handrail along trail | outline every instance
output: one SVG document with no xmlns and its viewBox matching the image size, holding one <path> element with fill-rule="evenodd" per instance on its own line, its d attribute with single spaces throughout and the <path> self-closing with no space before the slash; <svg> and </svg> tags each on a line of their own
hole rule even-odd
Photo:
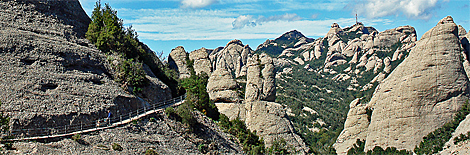
<svg viewBox="0 0 470 155">
<path fill-rule="evenodd" d="M 154 113 L 162 111 L 165 108 L 169 106 L 177 106 L 183 103 L 186 96 L 186 94 L 181 96 L 171 99 L 159 102 L 144 106 L 141 108 L 126 114 L 121 114 L 113 117 L 109 122 L 114 122 L 112 123 L 101 122 L 105 125 L 103 126 L 100 125 L 100 120 L 103 121 L 103 119 L 99 119 L 91 121 L 96 123 L 92 123 L 84 124 L 82 123 L 78 124 L 68 125 L 46 128 L 22 129 L 17 129 L 11 130 L 9 134 L 16 138 L 8 139 L 3 139 L 3 141 L 14 141 L 33 140 L 53 138 L 62 137 L 91 132 L 97 131 L 114 127 L 129 123 L 133 121 Z M 34 136 L 27 136 L 31 133 L 34 133 Z"/>
</svg>

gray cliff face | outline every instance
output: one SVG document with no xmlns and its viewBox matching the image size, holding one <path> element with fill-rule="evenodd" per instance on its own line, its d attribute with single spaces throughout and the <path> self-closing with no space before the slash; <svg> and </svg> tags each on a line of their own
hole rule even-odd
<svg viewBox="0 0 470 155">
<path fill-rule="evenodd" d="M 190 77 L 190 73 L 191 74 L 187 63 L 188 55 L 182 46 L 179 46 L 174 49 L 173 48 L 171 52 L 169 55 L 168 61 L 171 69 L 172 68 L 175 69 L 179 74 L 179 79 L 187 78 Z"/>
<path fill-rule="evenodd" d="M 345 128 L 339 137 L 335 145 L 338 153 L 343 154 L 348 150 L 339 148 L 348 148 L 348 141 L 355 139 L 366 139 L 365 150 L 372 150 L 375 146 L 379 146 L 383 148 L 392 147 L 399 149 L 413 150 L 422 140 L 423 137 L 451 120 L 453 116 L 463 103 L 469 99 L 469 82 L 465 68 L 468 68 L 467 55 L 462 51 L 457 26 L 453 21 L 452 17 L 448 16 L 443 19 L 433 28 L 424 34 L 421 39 L 411 51 L 408 57 L 386 78 L 383 81 L 376 89 L 373 96 L 368 104 L 359 106 L 351 108 L 346 121 Z M 360 106 L 373 110 L 372 113 L 370 123 L 366 122 L 354 124 L 347 123 L 356 120 L 359 113 L 353 111 L 361 109 Z"/>
<path fill-rule="evenodd" d="M 226 69 L 222 68 L 215 70 L 210 76 L 208 80 L 207 89 L 207 91 L 211 100 L 217 102 L 236 102 L 240 101 L 240 98 L 236 90 L 238 86 L 237 82 L 233 79 L 232 75 Z"/>
<path fill-rule="evenodd" d="M 159 101 L 171 98 L 171 92 L 166 85 L 156 78 L 147 75 L 150 81 L 149 86 L 145 87 L 143 92 L 148 98 L 139 98 L 124 91 L 114 80 L 112 74 L 113 70 L 105 55 L 94 47 L 84 38 L 84 34 L 90 21 L 77 0 L 49 1 L 0 1 L 0 96 L 2 103 L 0 110 L 7 113 L 11 118 L 11 129 L 47 127 L 67 125 L 81 123 L 91 123 L 86 121 L 106 117 L 106 110 L 126 112 L 140 107 L 147 102 Z"/>
</svg>

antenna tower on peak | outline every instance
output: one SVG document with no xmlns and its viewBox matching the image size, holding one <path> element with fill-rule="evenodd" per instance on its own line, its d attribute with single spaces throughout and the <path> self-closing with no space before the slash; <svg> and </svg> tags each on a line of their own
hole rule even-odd
<svg viewBox="0 0 470 155">
<path fill-rule="evenodd" d="M 357 14 L 357 10 L 355 15 L 356 19 L 356 24 L 358 24 Z"/>
</svg>

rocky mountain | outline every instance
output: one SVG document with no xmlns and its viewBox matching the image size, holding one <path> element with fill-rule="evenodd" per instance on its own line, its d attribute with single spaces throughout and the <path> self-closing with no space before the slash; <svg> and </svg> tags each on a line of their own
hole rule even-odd
<svg viewBox="0 0 470 155">
<path fill-rule="evenodd" d="M 294 125 L 296 130 L 308 144 L 314 148 L 313 153 L 328 154 L 336 138 L 343 128 L 350 102 L 357 98 L 370 99 L 376 86 L 384 80 L 404 59 L 415 45 L 416 37 L 416 30 L 410 26 L 402 26 L 381 32 L 372 27 L 367 27 L 360 23 L 342 29 L 338 24 L 333 23 L 328 33 L 323 37 L 316 39 L 309 39 L 301 35 L 292 35 L 292 33 L 301 33 L 297 31 L 288 32 L 274 40 L 269 40 L 259 46 L 255 53 L 267 53 L 274 57 L 273 61 L 277 72 L 275 77 L 277 97 L 276 102 L 285 105 Z M 278 53 L 265 52 L 271 47 L 277 47 Z M 277 41 L 284 40 L 284 42 Z"/>
<path fill-rule="evenodd" d="M 105 118 L 109 109 L 114 115 L 125 114 L 140 108 L 144 105 L 172 98 L 172 93 L 169 87 L 158 78 L 154 69 L 160 67 L 154 65 L 161 63 L 150 49 L 145 49 L 154 62 L 143 65 L 146 83 L 139 92 L 130 91 L 126 85 L 116 81 L 116 75 L 119 71 L 114 67 L 121 65 L 122 61 L 117 61 L 122 57 L 100 51 L 85 38 L 90 19 L 83 10 L 78 0 L 54 0 L 17 1 L 9 0 L 0 2 L 0 98 L 1 102 L 0 113 L 4 114 L 10 118 L 9 129 L 15 131 L 13 136 L 34 136 L 38 130 L 26 130 L 30 129 L 41 129 L 53 132 L 47 128 L 59 126 L 83 124 L 95 124 L 94 120 Z M 158 114 L 141 119 L 134 123 L 94 133 L 85 134 L 77 140 L 73 141 L 67 138 L 51 139 L 47 143 L 31 142 L 17 142 L 12 144 L 13 150 L 5 150 L 6 144 L 0 144 L 0 154 L 130 154 L 144 154 L 146 150 L 153 148 L 157 153 L 164 154 L 172 153 L 176 154 L 189 153 L 218 153 L 239 154 L 243 153 L 238 142 L 234 141 L 234 137 L 221 131 L 219 127 L 203 114 L 194 111 L 198 125 L 198 134 L 186 132 L 187 127 L 173 120 L 162 114 Z M 123 148 L 122 153 L 111 149 L 115 142 Z M 0 138 L 4 138 L 3 132 Z"/>
<path fill-rule="evenodd" d="M 108 109 L 125 111 L 134 109 L 152 100 L 145 101 L 127 93 L 116 84 L 110 74 L 114 72 L 107 61 L 106 57 L 84 39 L 84 33 L 90 20 L 81 7 L 78 1 L 4 1 L 0 3 L 1 11 L 0 49 L 1 69 L 0 81 L 2 103 L 1 111 L 6 112 L 11 116 L 11 129 L 25 128 L 35 128 L 62 125 L 67 125 L 105 116 Z M 157 89 L 149 95 L 164 99 L 171 98 L 169 88 L 156 78 L 147 77 L 153 81 L 149 86 Z"/>
<path fill-rule="evenodd" d="M 411 151 L 419 151 L 418 147 L 427 147 L 426 143 L 437 137 L 432 134 L 449 133 L 440 143 L 430 145 L 438 149 L 434 153 L 449 154 L 467 154 L 470 120 L 468 112 L 470 65 L 469 58 L 470 50 L 469 35 L 462 26 L 457 26 L 450 16 L 441 20 L 418 41 L 415 29 L 410 26 L 402 26 L 380 32 L 361 23 L 343 28 L 334 22 L 325 37 L 311 39 L 294 29 L 273 40 L 267 40 L 254 50 L 239 40 L 232 40 L 223 47 L 212 49 L 203 48 L 188 53 L 180 46 L 172 50 L 169 56 L 168 66 L 177 71 L 177 78 L 182 79 L 196 75 L 209 75 L 205 90 L 220 112 L 232 120 L 237 118 L 245 122 L 246 127 L 264 139 L 265 144 L 268 148 L 283 138 L 297 153 L 330 154 L 346 154 L 348 150 L 361 148 L 360 152 L 373 150 L 377 147 Z M 90 19 L 85 13 L 77 0 L 61 0 L 15 1 L 0 1 L 0 90 L 1 102 L 0 111 L 11 118 L 10 129 L 14 130 L 77 124 L 106 117 L 106 111 L 126 113 L 149 103 L 169 99 L 176 93 L 168 87 L 177 83 L 163 83 L 158 72 L 161 63 L 149 48 L 143 48 L 152 57 L 143 66 L 147 83 L 139 92 L 125 84 L 116 82 L 117 66 L 122 65 L 119 56 L 102 52 L 84 38 Z M 141 154 L 151 149 L 161 154 L 202 153 L 242 154 L 242 148 L 233 135 L 222 132 L 218 126 L 201 112 L 190 112 L 196 119 L 196 131 L 192 132 L 182 123 L 162 114 L 155 114 L 129 124 L 111 129 L 83 135 L 80 140 L 56 139 L 51 143 L 19 142 L 12 144 L 15 149 L 0 153 L 49 154 L 83 153 L 88 154 Z M 123 151 L 111 150 L 115 142 L 123 147 Z M 30 136 L 36 133 L 23 130 L 20 135 Z"/>
<path fill-rule="evenodd" d="M 257 51 L 261 51 L 270 55 L 277 55 L 281 54 L 284 49 L 289 48 L 293 48 L 297 47 L 302 44 L 309 43 L 313 41 L 313 39 L 305 37 L 303 34 L 296 30 L 293 30 L 288 32 L 273 40 L 267 40 L 263 43 L 258 46 L 256 50 Z"/>
<path fill-rule="evenodd" d="M 247 45 L 238 40 L 232 40 L 226 46 L 211 50 L 203 48 L 186 54 L 189 58 L 191 64 L 185 64 L 194 68 L 195 74 L 208 73 L 209 77 L 207 87 L 207 91 L 211 100 L 214 101 L 220 112 L 226 115 L 232 120 L 238 118 L 244 121 L 248 129 L 255 131 L 257 135 L 263 138 L 266 146 L 269 147 L 276 141 L 283 139 L 299 153 L 305 153 L 309 150 L 300 136 L 296 134 L 291 122 L 286 114 L 284 106 L 274 102 L 276 98 L 275 79 L 275 66 L 272 58 L 266 54 L 255 54 L 253 50 Z M 180 64 L 184 64 L 176 61 L 180 59 L 172 58 L 169 63 Z M 180 76 L 185 73 L 179 72 Z M 172 53 L 177 51 L 175 48 Z M 171 56 L 176 54 L 169 54 Z"/>
<path fill-rule="evenodd" d="M 424 34 L 411 51 L 407 58 L 394 69 L 392 73 L 379 84 L 369 102 L 357 99 L 351 103 L 347 119 L 343 130 L 338 138 L 335 146 L 338 153 L 343 154 L 355 143 L 357 139 L 365 140 L 365 151 L 372 150 L 375 146 L 379 146 L 383 148 L 394 147 L 400 150 L 405 149 L 411 151 L 421 142 L 424 136 L 451 121 L 454 115 L 469 98 L 468 59 L 468 52 L 464 52 L 461 47 L 461 42 L 459 38 L 459 28 L 453 21 L 452 17 L 448 16 L 443 19 L 433 28 Z"/>
</svg>

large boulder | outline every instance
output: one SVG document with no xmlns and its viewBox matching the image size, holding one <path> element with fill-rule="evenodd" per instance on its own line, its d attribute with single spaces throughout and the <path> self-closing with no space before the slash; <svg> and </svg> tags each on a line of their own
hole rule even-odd
<svg viewBox="0 0 470 155">
<path fill-rule="evenodd" d="M 189 59 L 193 61 L 193 65 L 196 75 L 198 75 L 202 73 L 207 73 L 205 74 L 210 75 L 212 71 L 212 67 L 210 61 L 208 57 L 208 50 L 204 48 L 202 48 L 189 53 Z"/>
<path fill-rule="evenodd" d="M 236 90 L 238 86 L 236 82 L 233 78 L 231 74 L 227 70 L 223 68 L 219 68 L 212 73 L 208 80 L 207 89 L 210 99 L 216 102 L 236 102 L 240 101 L 240 99 Z"/>
<path fill-rule="evenodd" d="M 176 70 L 179 74 L 179 79 L 187 78 L 191 76 L 190 70 L 189 70 L 187 62 L 188 56 L 187 52 L 183 49 L 185 48 L 181 46 L 179 46 L 174 49 L 173 48 L 170 54 L 169 53 L 168 62 L 170 67 Z"/>
<path fill-rule="evenodd" d="M 374 46 L 381 47 L 390 47 L 394 44 L 398 42 L 409 42 L 416 41 L 416 36 L 415 34 L 416 32 L 414 28 L 410 26 L 401 26 L 396 28 L 387 30 L 384 31 L 379 33 L 375 39 L 374 37 Z M 408 37 L 411 39 L 406 39 Z"/>
<path fill-rule="evenodd" d="M 367 105 L 372 111 L 371 119 L 367 131 L 365 150 L 372 150 L 375 146 L 379 146 L 383 148 L 392 147 L 399 149 L 413 150 L 422 140 L 424 136 L 450 121 L 455 113 L 465 101 L 469 100 L 469 81 L 463 65 L 463 58 L 458 35 L 458 29 L 450 16 L 443 19 L 433 28 L 424 34 L 421 39 L 411 51 L 406 59 L 394 70 L 390 74 L 382 83 L 378 85 L 371 100 Z M 340 153 L 348 150 L 336 150 Z"/>
</svg>

